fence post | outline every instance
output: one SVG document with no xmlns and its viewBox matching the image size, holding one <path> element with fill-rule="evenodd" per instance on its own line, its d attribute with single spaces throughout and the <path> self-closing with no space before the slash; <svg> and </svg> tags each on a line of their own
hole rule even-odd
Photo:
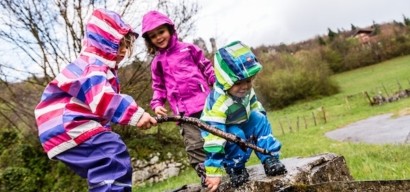
<svg viewBox="0 0 410 192">
<path fill-rule="evenodd" d="M 327 122 L 325 110 L 323 106 L 321 106 L 321 110 L 323 114 L 324 123 L 326 124 Z"/>
<path fill-rule="evenodd" d="M 286 116 L 286 117 L 289 129 L 291 133 L 293 132 L 289 119 L 287 115 Z"/>
<path fill-rule="evenodd" d="M 382 82 L 382 86 L 386 94 L 386 97 L 389 97 L 389 94 L 386 88 Z"/>
<path fill-rule="evenodd" d="M 307 129 L 307 123 L 306 118 L 307 117 L 303 116 L 305 125 L 305 129 Z"/>
<path fill-rule="evenodd" d="M 285 133 L 281 122 L 280 119 L 278 119 L 281 130 L 283 135 L 285 135 Z"/>
<path fill-rule="evenodd" d="M 315 115 L 313 111 L 312 110 L 312 115 L 314 122 L 315 127 L 317 125 Z"/>
<path fill-rule="evenodd" d="M 297 116 L 297 130 L 299 133 L 299 116 Z"/>
<path fill-rule="evenodd" d="M 402 89 L 402 87 L 399 81 L 396 79 L 397 85 L 398 83 L 399 91 L 403 90 Z"/>
<path fill-rule="evenodd" d="M 373 105 L 374 104 L 367 91 L 365 91 L 363 92 L 369 101 L 370 105 Z"/>
<path fill-rule="evenodd" d="M 351 109 L 348 97 L 347 95 L 345 98 L 346 106 L 347 104 L 347 109 L 350 110 Z"/>
</svg>

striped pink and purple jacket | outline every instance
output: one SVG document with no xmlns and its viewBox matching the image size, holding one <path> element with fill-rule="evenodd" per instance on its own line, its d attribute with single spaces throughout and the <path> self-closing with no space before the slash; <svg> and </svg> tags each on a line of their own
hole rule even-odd
<svg viewBox="0 0 410 192">
<path fill-rule="evenodd" d="M 86 32 L 84 40 L 84 46 L 82 51 L 77 59 L 67 65 L 57 77 L 48 84 L 42 95 L 41 100 L 35 109 L 35 115 L 41 143 L 49 158 L 53 158 L 54 156 L 78 145 L 89 139 L 100 132 L 111 131 L 110 123 L 114 123 L 124 125 L 136 125 L 145 110 L 138 106 L 131 96 L 120 94 L 120 88 L 117 73 L 116 57 L 120 41 L 127 33 L 132 32 L 131 27 L 122 20 L 119 15 L 113 12 L 102 9 L 97 9 L 93 13 L 86 27 Z"/>
</svg>

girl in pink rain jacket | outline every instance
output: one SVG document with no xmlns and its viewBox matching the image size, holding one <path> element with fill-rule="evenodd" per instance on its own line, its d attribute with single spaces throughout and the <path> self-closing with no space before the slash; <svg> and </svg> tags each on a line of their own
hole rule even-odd
<svg viewBox="0 0 410 192">
<path fill-rule="evenodd" d="M 179 41 L 173 22 L 165 15 L 157 11 L 149 11 L 143 16 L 142 27 L 142 35 L 145 40 L 149 54 L 154 55 L 151 65 L 152 81 L 153 97 L 151 101 L 151 107 L 157 115 L 167 115 L 167 111 L 164 106 L 167 100 L 175 116 L 182 114 L 186 116 L 199 118 L 203 109 L 206 98 L 210 91 L 210 87 L 214 84 L 215 80 L 212 63 L 206 58 L 200 48 L 192 44 Z M 191 165 L 197 172 L 199 176 L 204 176 L 203 162 L 205 159 L 205 154 L 203 150 L 203 140 L 200 135 L 200 130 L 196 126 L 185 124 L 180 124 L 182 134 Z"/>
</svg>

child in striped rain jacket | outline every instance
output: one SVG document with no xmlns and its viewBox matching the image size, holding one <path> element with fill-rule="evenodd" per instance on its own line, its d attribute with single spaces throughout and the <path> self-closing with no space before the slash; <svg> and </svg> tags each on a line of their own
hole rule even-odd
<svg viewBox="0 0 410 192">
<path fill-rule="evenodd" d="M 273 156 L 255 152 L 263 165 L 266 175 L 271 176 L 282 174 L 286 172 L 285 166 L 279 160 L 279 155 L 281 144 L 272 134 L 271 127 L 262 104 L 258 101 L 251 83 L 262 67 L 249 47 L 238 41 L 237 41 L 219 49 L 215 55 L 214 63 L 215 74 L 217 80 L 211 93 L 208 95 L 202 115 L 201 120 L 221 130 L 235 135 L 245 140 L 253 140 L 257 146 L 266 149 L 273 154 Z M 252 149 L 242 149 L 236 144 L 204 131 L 203 130 L 202 135 L 205 141 L 204 148 L 207 153 L 207 158 L 205 162 L 206 178 L 205 182 L 210 191 L 216 191 L 221 181 L 221 176 L 225 172 L 229 175 L 231 183 L 233 187 L 238 187 L 249 179 L 249 175 L 245 167 L 245 165 L 252 153 Z"/>
<path fill-rule="evenodd" d="M 118 65 L 127 54 L 131 55 L 133 43 L 139 35 L 131 30 L 130 25 L 126 24 L 117 13 L 103 9 L 95 9 L 86 25 L 86 32 L 83 41 L 83 48 L 78 58 L 67 65 L 57 77 L 48 84 L 42 95 L 41 100 L 34 110 L 41 143 L 49 158 L 62 161 L 79 175 L 88 179 L 89 191 L 131 191 L 132 170 L 130 157 L 126 146 L 118 134 L 111 131 L 110 123 L 136 126 L 142 129 L 150 128 L 152 125 L 156 125 L 156 120 L 138 106 L 132 97 L 120 93 L 119 79 L 117 75 Z"/>
</svg>

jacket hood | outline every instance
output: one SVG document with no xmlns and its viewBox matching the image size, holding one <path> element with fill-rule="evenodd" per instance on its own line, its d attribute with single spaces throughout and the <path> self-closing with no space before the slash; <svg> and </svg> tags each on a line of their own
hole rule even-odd
<svg viewBox="0 0 410 192">
<path fill-rule="evenodd" d="M 146 33 L 147 32 L 152 30 L 163 24 L 168 24 L 174 28 L 175 31 L 174 24 L 170 18 L 160 12 L 154 10 L 148 12 L 143 16 L 142 25 L 142 35 L 143 37 Z"/>
<path fill-rule="evenodd" d="M 246 79 L 255 75 L 262 69 L 262 65 L 258 61 L 254 54 L 248 46 L 239 41 L 235 41 L 219 49 L 215 54 L 214 62 L 215 61 L 214 67 L 217 83 L 222 86 L 223 90 L 227 90 L 232 87 L 235 82 Z"/>
<path fill-rule="evenodd" d="M 85 27 L 85 36 L 83 42 L 83 47 L 82 54 L 87 56 L 94 57 L 100 60 L 111 68 L 116 68 L 116 59 L 120 41 L 127 33 L 132 33 L 138 38 L 138 34 L 133 31 L 130 25 L 125 23 L 117 13 L 104 9 L 97 9 L 94 10 Z"/>
</svg>

